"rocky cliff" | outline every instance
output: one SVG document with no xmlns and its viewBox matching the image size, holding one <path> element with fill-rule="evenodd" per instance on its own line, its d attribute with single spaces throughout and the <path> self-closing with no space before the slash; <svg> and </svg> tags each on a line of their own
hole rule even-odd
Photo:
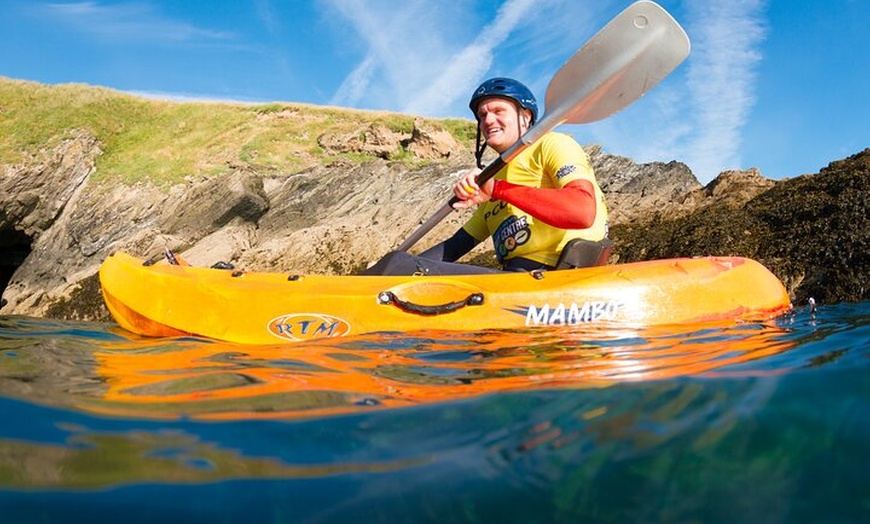
<svg viewBox="0 0 870 524">
<path fill-rule="evenodd" d="M 99 137 L 80 131 L 20 162 L 3 166 L 0 183 L 0 285 L 4 286 L 0 313 L 64 318 L 107 319 L 96 274 L 102 260 L 113 251 L 124 250 L 145 258 L 160 257 L 166 248 L 183 254 L 194 265 L 209 265 L 221 259 L 248 270 L 340 274 L 352 273 L 396 246 L 446 200 L 454 177 L 473 163 L 470 151 L 440 128 L 418 119 L 410 133 L 400 133 L 362 121 L 357 130 L 317 137 L 326 151 L 361 153 L 362 162 L 345 157 L 299 169 L 256 169 L 245 163 L 219 175 L 190 177 L 184 182 L 164 188 L 146 181 L 131 184 L 95 175 L 102 147 Z M 773 182 L 754 170 L 724 173 L 704 187 L 681 162 L 639 164 L 591 145 L 586 146 L 611 210 L 615 263 L 663 257 L 714 255 L 745 255 L 763 262 L 784 280 L 797 304 L 812 296 L 823 302 L 867 300 L 868 294 L 869 217 L 866 208 L 870 175 L 870 148 L 831 165 L 817 174 Z M 466 217 L 455 212 L 415 248 L 419 250 L 450 235 Z M 466 260 L 483 265 L 494 259 L 487 247 L 479 247 Z"/>
</svg>

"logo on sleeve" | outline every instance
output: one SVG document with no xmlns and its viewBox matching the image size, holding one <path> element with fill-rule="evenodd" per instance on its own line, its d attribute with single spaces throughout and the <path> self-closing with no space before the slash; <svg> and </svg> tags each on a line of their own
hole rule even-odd
<svg viewBox="0 0 870 524">
<path fill-rule="evenodd" d="M 557 171 L 556 175 L 556 179 L 559 180 L 563 178 L 577 170 L 577 166 L 573 165 L 564 165 Z"/>
</svg>

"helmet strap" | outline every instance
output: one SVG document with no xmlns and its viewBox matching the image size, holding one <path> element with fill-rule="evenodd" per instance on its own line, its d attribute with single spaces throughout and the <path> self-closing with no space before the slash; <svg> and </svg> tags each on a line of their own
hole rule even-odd
<svg viewBox="0 0 870 524">
<path fill-rule="evenodd" d="M 523 123 L 527 121 L 525 113 L 521 107 L 518 113 L 517 124 L 517 137 L 521 137 L 523 133 Z"/>
<path fill-rule="evenodd" d="M 477 127 L 477 134 L 475 144 L 475 156 L 478 169 L 483 169 L 484 167 L 482 160 L 483 153 L 486 147 L 486 141 L 482 139 L 482 134 L 480 128 L 480 124 L 478 120 Z"/>
<path fill-rule="evenodd" d="M 527 112 L 531 112 L 521 105 L 522 104 L 517 103 L 518 119 L 518 125 L 521 123 L 525 125 L 527 129 L 532 125 L 531 119 Z M 520 137 L 522 134 L 522 129 L 520 126 Z"/>
</svg>

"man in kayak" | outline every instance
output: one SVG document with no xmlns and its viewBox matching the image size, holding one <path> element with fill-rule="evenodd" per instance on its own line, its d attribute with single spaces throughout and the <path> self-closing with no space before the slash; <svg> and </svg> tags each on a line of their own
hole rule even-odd
<svg viewBox="0 0 870 524">
<path fill-rule="evenodd" d="M 610 244 L 607 238 L 607 212 L 605 200 L 584 150 L 572 137 L 561 133 L 549 132 L 521 152 L 492 178 L 480 186 L 474 181 L 479 170 L 471 170 L 459 179 L 452 190 L 459 201 L 453 205 L 455 209 L 477 208 L 472 216 L 453 236 L 416 256 L 403 252 L 390 253 L 363 273 L 380 275 L 439 274 L 471 274 L 495 272 L 499 270 L 454 262 L 488 237 L 492 238 L 498 261 L 504 271 L 531 271 L 605 263 Z M 473 93 L 469 106 L 477 121 L 476 155 L 478 168 L 483 168 L 482 157 L 487 146 L 500 154 L 513 145 L 538 119 L 538 107 L 534 96 L 524 84 L 509 78 L 492 78 L 482 83 Z"/>
</svg>

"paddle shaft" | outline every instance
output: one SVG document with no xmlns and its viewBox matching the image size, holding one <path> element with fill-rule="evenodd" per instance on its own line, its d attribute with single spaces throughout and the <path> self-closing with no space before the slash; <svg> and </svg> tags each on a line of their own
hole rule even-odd
<svg viewBox="0 0 870 524">
<path fill-rule="evenodd" d="M 407 251 L 453 211 L 453 204 L 460 200 L 454 195 L 449 201 L 440 208 L 422 224 L 410 235 L 406 239 L 397 249 L 399 251 Z M 501 168 L 505 166 L 510 159 L 506 160 L 500 155 L 497 159 L 492 162 L 477 175 L 476 180 L 477 184 L 482 184 L 494 176 Z M 518 144 L 522 144 L 522 141 L 517 141 L 511 149 L 516 148 Z M 521 149 L 517 149 L 514 155 L 518 154 Z"/>
</svg>

